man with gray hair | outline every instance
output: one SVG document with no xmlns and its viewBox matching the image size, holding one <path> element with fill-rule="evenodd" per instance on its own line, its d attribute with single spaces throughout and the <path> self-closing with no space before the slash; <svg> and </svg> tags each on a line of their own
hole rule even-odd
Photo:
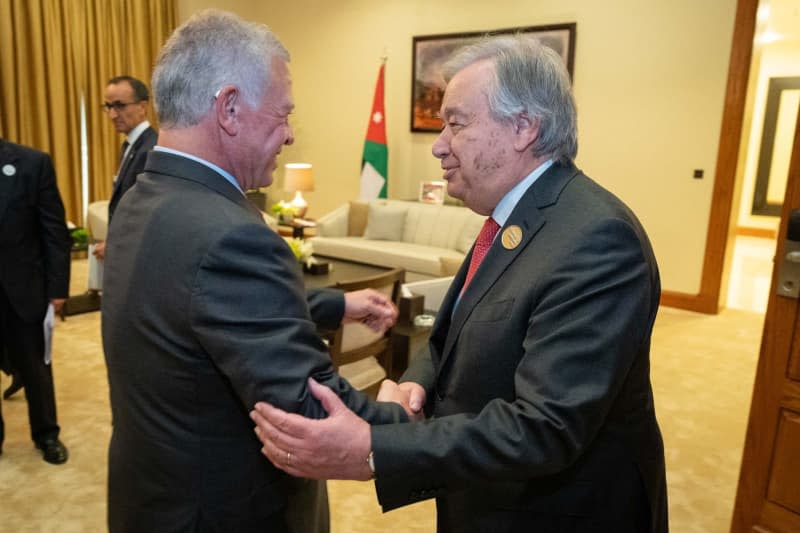
<svg viewBox="0 0 800 533">
<path fill-rule="evenodd" d="M 313 418 L 326 414 L 307 388 L 309 375 L 332 388 L 349 408 L 374 424 L 408 420 L 401 406 L 371 402 L 336 374 L 316 328 L 333 329 L 345 318 L 363 321 L 381 332 L 395 321 L 396 311 L 389 300 L 372 289 L 343 295 L 340 291 L 317 291 L 306 295 L 297 262 L 284 240 L 266 226 L 259 212 L 247 202 L 244 190 L 270 185 L 280 149 L 294 141 L 288 117 L 293 107 L 288 68 L 289 54 L 269 29 L 223 12 L 206 11 L 192 17 L 174 32 L 161 51 L 151 80 L 161 133 L 135 186 L 122 197 L 110 225 L 102 315 L 102 335 L 109 377 L 113 425 L 109 455 L 108 524 L 111 532 L 177 531 L 282 532 L 299 525 L 313 531 L 327 531 L 327 515 L 318 523 L 314 508 L 300 508 L 296 484 L 261 456 L 247 411 L 260 399 Z M 303 496 L 317 487 L 302 483 Z"/>
<path fill-rule="evenodd" d="M 573 163 L 577 150 L 576 113 L 568 76 L 558 55 L 531 38 L 516 36 L 487 39 L 460 51 L 445 67 L 447 83 L 441 111 L 444 127 L 433 146 L 433 154 L 440 159 L 449 193 L 479 214 L 490 215 L 441 306 L 426 353 L 419 354 L 397 385 L 385 382 L 378 399 L 399 398 L 430 417 L 426 422 L 372 426 L 345 408 L 330 390 L 315 383 L 311 390 L 331 415 L 326 420 L 310 420 L 261 402 L 253 414 L 265 453 L 276 465 L 285 452 L 292 453 L 293 463 L 277 465 L 292 475 L 321 478 L 373 479 L 384 510 L 436 497 L 438 530 L 448 532 L 664 532 L 668 528 L 663 444 L 656 419 L 649 375 L 649 345 L 660 296 L 659 273 L 647 235 L 631 211 L 618 199 L 580 171 Z"/>
</svg>

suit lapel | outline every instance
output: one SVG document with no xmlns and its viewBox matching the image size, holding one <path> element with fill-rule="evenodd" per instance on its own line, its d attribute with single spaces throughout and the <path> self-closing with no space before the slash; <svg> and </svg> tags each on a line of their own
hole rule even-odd
<svg viewBox="0 0 800 533">
<path fill-rule="evenodd" d="M 471 249 L 453 282 L 442 307 L 448 317 L 436 322 L 444 323 L 449 322 L 439 372 L 443 367 L 452 352 L 462 329 L 475 308 L 483 299 L 498 279 L 516 259 L 533 241 L 536 235 L 546 223 L 544 208 L 557 202 L 559 194 L 567 184 L 579 171 L 572 165 L 553 164 L 524 194 L 501 229 L 475 276 L 453 312 L 453 308 L 464 281 L 473 250 Z M 521 242 L 515 247 L 507 250 L 502 244 L 502 233 L 511 226 L 518 226 L 522 231 Z M 432 337 L 437 333 L 433 330 Z"/>
<path fill-rule="evenodd" d="M 135 157 L 148 136 L 152 128 L 146 128 L 139 136 L 123 159 L 119 167 L 116 179 L 114 183 L 112 194 L 112 198 L 117 195 L 122 185 L 123 178 L 126 174 L 127 169 L 131 162 Z"/>
<path fill-rule="evenodd" d="M 0 138 L 0 219 L 1 221 L 9 204 L 12 200 L 12 195 L 15 183 L 18 178 L 16 174 L 12 176 L 7 176 L 3 171 L 4 165 L 11 165 L 15 167 L 17 173 L 20 172 L 19 167 L 18 154 L 12 149 L 10 144 L 4 140 Z"/>
</svg>

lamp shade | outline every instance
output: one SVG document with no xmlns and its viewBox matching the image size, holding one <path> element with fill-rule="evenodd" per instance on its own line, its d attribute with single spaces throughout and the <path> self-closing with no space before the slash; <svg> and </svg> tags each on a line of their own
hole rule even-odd
<svg viewBox="0 0 800 533">
<path fill-rule="evenodd" d="M 283 190 L 287 192 L 306 191 L 314 191 L 314 182 L 313 178 L 312 165 L 307 163 L 287 163 L 285 167 Z"/>
</svg>

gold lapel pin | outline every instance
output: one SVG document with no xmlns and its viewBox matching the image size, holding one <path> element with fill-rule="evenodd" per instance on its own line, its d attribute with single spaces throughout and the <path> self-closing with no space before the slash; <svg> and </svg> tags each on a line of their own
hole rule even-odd
<svg viewBox="0 0 800 533">
<path fill-rule="evenodd" d="M 508 250 L 513 250 L 522 242 L 522 229 L 517 225 L 511 225 L 503 230 L 501 237 L 501 242 L 504 248 Z"/>
</svg>

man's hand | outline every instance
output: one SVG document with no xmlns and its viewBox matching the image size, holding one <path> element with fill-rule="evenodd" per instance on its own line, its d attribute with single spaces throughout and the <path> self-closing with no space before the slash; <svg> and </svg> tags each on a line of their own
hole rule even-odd
<svg viewBox="0 0 800 533">
<path fill-rule="evenodd" d="M 53 298 L 55 299 L 50 299 L 50 303 L 52 303 L 54 308 L 54 311 L 57 315 L 61 310 L 63 306 L 66 301 L 66 299 L 62 298 Z"/>
<path fill-rule="evenodd" d="M 101 241 L 96 243 L 93 251 L 93 255 L 98 259 L 103 260 L 105 256 L 105 248 L 106 244 L 105 241 Z"/>
<path fill-rule="evenodd" d="M 372 289 L 364 289 L 345 293 L 345 308 L 344 319 L 361 322 L 376 332 L 383 332 L 395 324 L 398 313 L 397 308 L 386 296 Z"/>
<path fill-rule="evenodd" d="M 329 415 L 327 419 L 316 420 L 283 411 L 263 402 L 259 402 L 250 414 L 256 425 L 255 432 L 263 444 L 262 453 L 278 468 L 294 476 L 316 479 L 335 479 L 368 480 L 373 476 L 367 462 L 371 447 L 370 425 L 347 408 L 332 390 L 309 378 L 309 387 L 313 396 L 319 400 Z"/>
<path fill-rule="evenodd" d="M 376 401 L 393 402 L 400 404 L 404 409 L 411 420 L 416 422 L 425 418 L 422 408 L 425 404 L 426 398 L 426 393 L 424 388 L 416 382 L 405 382 L 398 384 L 391 380 L 386 379 L 382 383 Z"/>
</svg>

